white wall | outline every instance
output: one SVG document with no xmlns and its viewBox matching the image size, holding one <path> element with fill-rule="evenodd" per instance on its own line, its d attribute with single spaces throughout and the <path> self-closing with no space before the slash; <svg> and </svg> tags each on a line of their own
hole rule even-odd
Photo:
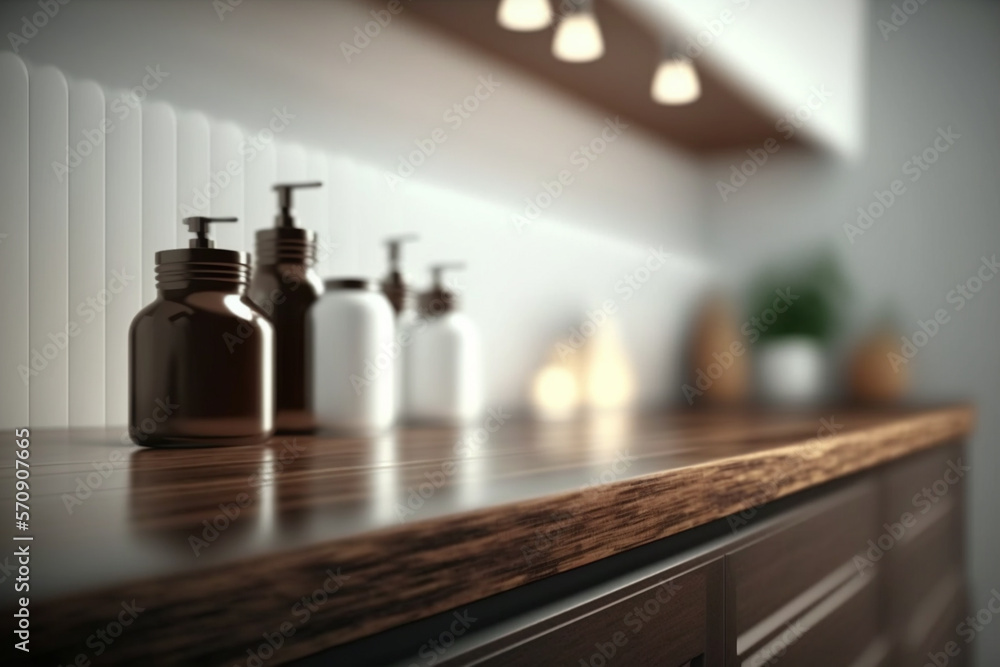
<svg viewBox="0 0 1000 667">
<path fill-rule="evenodd" d="M 1000 277 L 989 282 L 959 311 L 947 299 L 948 292 L 975 275 L 983 256 L 1000 256 L 1000 189 L 996 180 L 1000 170 L 1000 5 L 983 2 L 927 2 L 899 30 L 882 33 L 875 22 L 890 19 L 892 2 L 881 0 L 872 4 L 868 15 L 870 62 L 870 123 L 867 157 L 857 165 L 780 151 L 724 202 L 715 183 L 729 177 L 732 164 L 746 160 L 746 155 L 725 156 L 706 166 L 711 246 L 734 284 L 741 284 L 764 265 L 805 248 L 828 244 L 835 248 L 854 283 L 857 315 L 851 329 L 861 330 L 893 303 L 900 325 L 908 335 L 940 308 L 947 309 L 952 317 L 911 363 L 914 399 L 937 400 L 971 399 L 979 407 L 977 430 L 971 442 L 970 527 L 971 605 L 978 610 L 1000 584 L 1000 524 L 996 519 L 996 481 L 1000 472 L 1000 351 Z M 857 223 L 857 207 L 869 205 L 898 178 L 906 189 L 874 224 L 850 241 L 843 225 Z M 938 128 L 950 128 L 960 136 L 916 182 L 903 165 L 934 143 Z M 995 622 L 972 645 L 981 665 L 993 665 L 1000 654 L 1000 629 Z"/>
<path fill-rule="evenodd" d="M 274 203 L 266 187 L 276 179 L 324 178 L 328 183 L 323 194 L 300 194 L 301 224 L 317 229 L 333 249 L 322 264 L 325 274 L 381 275 L 386 264 L 380 238 L 401 231 L 417 231 L 424 240 L 407 251 L 407 265 L 420 286 L 426 284 L 425 265 L 436 260 L 465 260 L 470 268 L 459 280 L 465 307 L 484 330 L 490 403 L 523 405 L 529 380 L 557 338 L 567 336 L 588 311 L 610 297 L 621 303 L 620 325 L 638 376 L 642 403 L 663 401 L 675 388 L 684 308 L 705 278 L 698 222 L 702 194 L 699 165 L 637 128 L 626 127 L 595 161 L 580 161 L 578 147 L 598 140 L 607 128 L 605 115 L 560 96 L 523 75 L 441 38 L 404 14 L 397 17 L 349 64 L 339 45 L 372 18 L 362 4 L 338 2 L 269 2 L 246 0 L 220 18 L 210 2 L 183 1 L 130 3 L 77 0 L 66 5 L 26 42 L 14 45 L 29 67 L 32 84 L 39 70 L 66 84 L 68 93 L 50 112 L 74 113 L 74 92 L 83 80 L 96 80 L 116 129 L 106 135 L 106 153 L 90 155 L 66 177 L 71 193 L 101 163 L 107 197 L 106 260 L 69 246 L 69 258 L 85 258 L 88 280 L 101 268 L 106 282 L 119 262 L 130 262 L 140 277 L 101 314 L 107 355 L 102 364 L 78 365 L 70 348 L 37 378 L 30 393 L 11 366 L 5 368 L 0 423 L 56 426 L 70 423 L 69 415 L 104 410 L 92 423 L 120 424 L 124 419 L 124 330 L 133 312 L 153 295 L 152 252 L 183 241 L 178 219 L 188 210 L 241 214 L 245 222 L 219 234 L 220 245 L 247 249 L 254 229 L 270 223 Z M 34 311 L 43 315 L 7 357 L 27 360 L 57 326 L 78 320 L 76 287 L 61 272 L 48 276 L 44 257 L 32 257 L 32 274 L 49 277 L 1 294 L 12 337 L 20 317 Z M 292 116 L 272 144 L 241 161 L 243 172 L 204 202 L 194 196 L 232 155 L 240 139 L 261 135 L 275 116 L 275 107 Z M 57 249 L 71 222 L 46 218 L 42 210 L 27 224 L 5 217 L 0 257 L 5 279 L 24 269 L 12 259 L 27 246 L 25 235 L 55 228 L 47 243 Z M 615 284 L 646 261 L 649 246 L 662 247 L 672 255 L 626 305 Z M 447 138 L 406 181 L 391 188 L 385 176 L 438 127 Z M 573 179 L 532 224 L 520 230 L 513 221 L 565 169 Z M 119 119 L 114 106 L 123 90 L 153 81 L 147 68 L 163 73 L 141 107 Z M 15 33 L 39 9 L 34 2 L 11 2 L 0 5 L 0 26 Z M 501 84 L 458 124 L 444 113 L 474 94 L 483 76 Z M 33 192 L 50 172 L 51 156 L 36 155 L 32 144 Z M 66 121 L 62 143 L 77 146 L 88 124 Z M 30 89 L 13 64 L 9 91 Z M 23 127 L 14 124 L 2 139 L 13 147 Z M 58 189 L 38 190 L 39 201 L 58 202 Z M 31 122 L 43 116 L 41 106 L 28 106 Z M 85 328 L 91 345 L 98 327 Z"/>
<path fill-rule="evenodd" d="M 803 135 L 827 150 L 853 160 L 863 154 L 866 137 L 865 97 L 866 87 L 865 56 L 869 26 L 866 0 L 838 0 L 834 2 L 803 2 L 799 0 L 627 0 L 657 23 L 664 34 L 671 36 L 671 44 L 694 59 L 699 68 L 711 67 L 778 119 L 790 114 L 809 114 L 810 122 L 802 128 Z M 822 103 L 817 103 L 813 91 L 824 87 Z M 811 102 L 813 108 L 801 109 Z"/>
</svg>

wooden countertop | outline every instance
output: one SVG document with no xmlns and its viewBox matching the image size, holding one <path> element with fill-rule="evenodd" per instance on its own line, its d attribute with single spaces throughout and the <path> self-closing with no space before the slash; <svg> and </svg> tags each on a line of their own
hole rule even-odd
<svg viewBox="0 0 1000 667">
<path fill-rule="evenodd" d="M 98 645 L 106 649 L 95 664 L 178 662 L 243 665 L 268 634 L 289 623 L 294 632 L 265 664 L 277 664 L 480 599 L 657 540 L 795 492 L 968 434 L 974 418 L 970 407 L 883 412 L 831 411 L 816 415 L 694 414 L 628 416 L 606 415 L 574 423 L 542 424 L 496 416 L 467 431 L 408 428 L 374 439 L 316 437 L 278 438 L 267 446 L 153 451 L 128 444 L 122 432 L 96 430 L 31 432 L 30 529 L 31 583 L 32 655 L 69 665 L 80 654 L 93 661 Z M 0 495 L 12 506 L 14 499 L 14 440 L 7 437 L 0 460 Z M 91 636 L 124 614 L 131 622 L 108 647 Z M 2 586 L 4 608 L 15 604 L 11 585 Z"/>
</svg>

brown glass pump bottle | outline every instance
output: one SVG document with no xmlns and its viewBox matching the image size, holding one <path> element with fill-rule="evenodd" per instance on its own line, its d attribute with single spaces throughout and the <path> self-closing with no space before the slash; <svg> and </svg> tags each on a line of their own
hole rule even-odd
<svg viewBox="0 0 1000 667">
<path fill-rule="evenodd" d="M 155 447 L 235 445 L 265 442 L 273 433 L 273 390 L 274 330 L 263 313 L 251 302 L 247 294 L 251 259 L 247 253 L 216 248 L 208 235 L 210 222 L 235 222 L 236 218 L 189 217 L 182 221 L 196 237 L 190 241 L 190 247 L 157 252 L 155 256 L 158 297 L 135 316 L 129 331 L 129 432 L 134 443 Z"/>
<path fill-rule="evenodd" d="M 410 305 L 412 294 L 411 290 L 405 279 L 401 266 L 401 247 L 403 243 L 420 240 L 418 236 L 413 234 L 407 234 L 386 239 L 385 243 L 388 249 L 389 261 L 389 270 L 381 285 L 383 292 L 390 302 L 397 317 L 406 310 Z"/>
<path fill-rule="evenodd" d="M 316 260 L 316 233 L 295 226 L 292 207 L 292 194 L 294 189 L 320 187 L 321 182 L 278 184 L 273 187 L 279 198 L 279 211 L 275 219 L 275 227 L 258 231 L 256 235 L 256 262 L 248 296 L 267 314 L 275 329 L 275 399 L 276 403 L 275 426 L 279 433 L 307 433 L 315 429 L 312 371 L 313 359 L 313 344 L 309 310 L 323 292 L 323 283 L 314 267 Z"/>
</svg>

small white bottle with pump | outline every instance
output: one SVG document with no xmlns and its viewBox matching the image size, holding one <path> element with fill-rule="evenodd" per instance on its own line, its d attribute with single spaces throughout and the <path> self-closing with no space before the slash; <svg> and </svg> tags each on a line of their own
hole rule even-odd
<svg viewBox="0 0 1000 667">
<path fill-rule="evenodd" d="M 470 318 L 456 309 L 456 295 L 442 284 L 442 271 L 464 268 L 462 264 L 440 264 L 431 267 L 434 283 L 430 291 L 420 294 L 418 320 L 412 328 L 412 341 L 406 359 L 406 417 L 415 422 L 426 422 L 456 425 L 466 424 L 476 419 L 482 413 L 482 353 L 479 332 Z"/>
</svg>

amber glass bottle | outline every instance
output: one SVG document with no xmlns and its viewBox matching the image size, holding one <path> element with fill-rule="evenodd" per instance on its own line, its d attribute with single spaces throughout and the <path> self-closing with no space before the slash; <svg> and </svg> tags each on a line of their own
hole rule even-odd
<svg viewBox="0 0 1000 667">
<path fill-rule="evenodd" d="M 183 220 L 195 237 L 188 248 L 161 251 L 155 254 L 157 299 L 140 311 L 132 322 L 129 335 L 129 433 L 135 443 L 155 447 L 198 446 L 253 444 L 265 441 L 273 434 L 273 391 L 274 331 L 268 320 L 247 296 L 251 257 L 246 253 L 215 248 L 208 236 L 208 223 L 233 221 L 237 219 L 196 217 Z"/>
<path fill-rule="evenodd" d="M 275 371 L 276 431 L 283 433 L 307 433 L 315 428 L 313 388 L 313 342 L 309 312 L 323 291 L 323 283 L 314 267 L 316 260 L 316 232 L 296 227 L 292 207 L 292 190 L 299 188 L 321 186 L 319 182 L 296 184 L 281 184 L 273 186 L 279 197 L 279 211 L 275 220 L 275 227 L 258 231 L 256 235 L 256 260 L 249 292 L 250 298 L 269 318 L 275 329 Z"/>
</svg>

